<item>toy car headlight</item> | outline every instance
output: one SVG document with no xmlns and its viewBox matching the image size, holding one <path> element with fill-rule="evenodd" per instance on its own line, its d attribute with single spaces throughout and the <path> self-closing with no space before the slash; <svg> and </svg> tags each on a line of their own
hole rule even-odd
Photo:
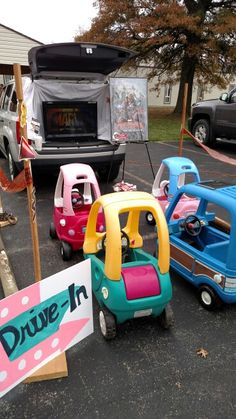
<svg viewBox="0 0 236 419">
<path fill-rule="evenodd" d="M 66 224 L 66 220 L 65 219 L 61 219 L 60 222 L 59 222 L 62 227 L 64 227 Z"/>
<path fill-rule="evenodd" d="M 109 295 L 108 289 L 106 287 L 102 287 L 102 290 L 101 291 L 104 299 L 107 299 Z"/>
</svg>

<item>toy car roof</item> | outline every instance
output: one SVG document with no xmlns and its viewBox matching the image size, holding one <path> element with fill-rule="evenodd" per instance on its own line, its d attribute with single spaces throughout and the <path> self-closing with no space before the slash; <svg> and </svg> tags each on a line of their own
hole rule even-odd
<svg viewBox="0 0 236 419">
<path fill-rule="evenodd" d="M 87 183 L 97 184 L 97 180 L 95 174 L 93 170 L 89 165 L 81 163 L 72 163 L 64 165 L 63 165 L 59 168 L 63 176 L 64 182 L 65 185 L 72 186 L 77 183 L 82 183 L 89 182 Z"/>
<path fill-rule="evenodd" d="M 226 209 L 230 212 L 234 212 L 236 216 L 236 185 L 230 185 L 221 181 L 213 181 L 204 181 L 197 183 L 190 183 L 185 185 L 181 187 L 174 197 L 173 201 L 167 210 L 167 218 L 169 215 L 169 209 L 171 213 L 172 207 L 175 207 L 176 199 L 179 194 L 185 193 L 188 195 L 192 195 L 206 200 L 214 203 Z"/>
<path fill-rule="evenodd" d="M 170 158 L 163 159 L 162 163 L 165 164 L 174 176 L 179 175 L 182 173 L 186 173 L 190 172 L 191 173 L 196 173 L 198 176 L 198 170 L 196 166 L 190 159 L 183 157 L 168 157 Z"/>
</svg>

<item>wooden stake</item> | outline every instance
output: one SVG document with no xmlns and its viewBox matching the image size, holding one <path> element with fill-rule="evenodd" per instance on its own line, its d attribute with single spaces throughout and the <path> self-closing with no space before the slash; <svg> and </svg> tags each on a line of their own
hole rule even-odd
<svg viewBox="0 0 236 419">
<path fill-rule="evenodd" d="M 179 147 L 179 156 L 182 156 L 182 152 L 183 138 L 183 128 L 185 128 L 186 116 L 186 107 L 187 103 L 188 89 L 188 83 L 185 83 L 184 90 L 183 105 L 182 109 L 181 126 L 180 134 Z"/>
<path fill-rule="evenodd" d="M 33 248 L 34 268 L 35 276 L 35 281 L 41 281 L 41 270 L 39 249 L 38 232 L 37 226 L 36 211 L 35 193 L 33 185 L 31 163 L 29 159 L 24 159 L 24 168 L 27 187 L 28 208 L 29 212 L 31 231 L 32 240 Z M 21 122 L 23 98 L 23 94 L 21 74 L 21 68 L 19 64 L 14 64 L 14 73 L 15 79 L 16 91 L 18 102 L 18 111 L 19 119 Z M 28 141 L 27 132 L 27 125 L 25 124 L 24 126 L 20 126 L 21 131 L 21 135 Z"/>
<path fill-rule="evenodd" d="M 24 159 L 24 168 L 27 187 L 27 193 L 29 214 L 33 247 L 34 270 L 35 274 L 35 281 L 41 281 L 41 271 L 39 247 L 38 233 L 36 213 L 36 204 L 35 191 L 33 185 L 33 180 L 32 176 L 31 163 L 29 159 Z M 64 377 L 68 376 L 68 372 L 65 353 L 62 353 L 37 371 L 25 380 L 27 383 L 35 381 L 39 381 Z M 15 79 L 16 91 L 18 102 L 18 110 L 19 120 L 22 121 L 22 104 L 24 104 L 21 71 L 21 66 L 18 64 L 14 64 L 13 67 Z M 21 135 L 28 141 L 26 122 L 21 128 Z"/>
</svg>

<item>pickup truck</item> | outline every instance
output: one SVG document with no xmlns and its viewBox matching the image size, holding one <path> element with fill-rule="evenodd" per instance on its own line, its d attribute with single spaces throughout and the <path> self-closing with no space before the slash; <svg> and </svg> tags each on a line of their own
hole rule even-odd
<svg viewBox="0 0 236 419">
<path fill-rule="evenodd" d="M 192 111 L 191 116 L 188 121 L 188 127 L 190 132 L 204 144 L 213 147 L 216 145 L 217 138 L 229 140 L 236 139 L 236 87 L 228 93 L 223 93 L 219 99 L 207 100 L 196 103 L 192 105 Z"/>
</svg>

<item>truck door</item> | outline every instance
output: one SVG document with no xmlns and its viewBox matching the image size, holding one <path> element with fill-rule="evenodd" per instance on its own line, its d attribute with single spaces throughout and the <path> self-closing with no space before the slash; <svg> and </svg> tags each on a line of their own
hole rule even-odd
<svg viewBox="0 0 236 419">
<path fill-rule="evenodd" d="M 217 136 L 221 137 L 225 137 L 231 139 L 236 139 L 236 89 L 231 95 L 228 102 L 223 102 L 223 101 L 219 104 L 217 105 L 216 110 L 215 120 L 216 124 L 216 132 Z"/>
</svg>

